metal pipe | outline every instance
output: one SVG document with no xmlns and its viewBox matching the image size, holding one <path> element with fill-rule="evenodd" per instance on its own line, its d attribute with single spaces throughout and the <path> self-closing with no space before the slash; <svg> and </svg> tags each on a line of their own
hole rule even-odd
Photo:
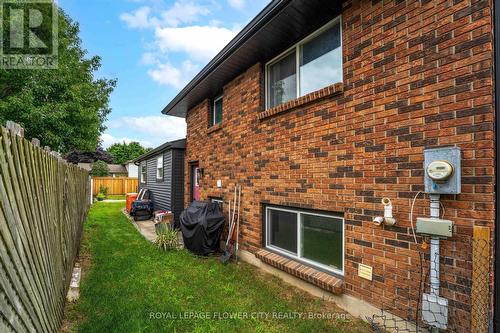
<svg viewBox="0 0 500 333">
<path fill-rule="evenodd" d="M 431 294 L 439 296 L 439 290 L 440 286 L 439 273 L 440 268 L 439 265 L 440 241 L 438 237 L 431 237 L 430 256 L 430 278 Z M 440 194 L 430 194 L 430 214 L 431 218 L 439 218 L 440 214 Z"/>
<path fill-rule="evenodd" d="M 440 290 L 440 255 L 440 239 L 437 237 L 431 237 L 430 252 L 430 291 L 431 295 L 439 296 Z M 430 194 L 430 214 L 431 218 L 440 218 L 440 194 Z M 431 329 L 431 332 L 435 333 L 439 332 L 439 329 L 435 327 Z"/>
</svg>

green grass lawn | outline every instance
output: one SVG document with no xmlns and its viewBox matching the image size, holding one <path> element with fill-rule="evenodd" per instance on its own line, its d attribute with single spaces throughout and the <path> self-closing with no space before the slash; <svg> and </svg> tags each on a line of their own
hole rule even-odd
<svg viewBox="0 0 500 333">
<path fill-rule="evenodd" d="M 80 256 L 83 268 L 80 301 L 67 306 L 64 328 L 65 332 L 215 332 L 370 332 L 368 325 L 356 319 L 277 319 L 272 316 L 285 316 L 292 312 L 304 312 L 321 313 L 335 317 L 337 313 L 343 313 L 334 304 L 313 297 L 245 263 L 221 265 L 216 258 L 200 259 L 185 251 L 161 252 L 143 238 L 121 212 L 123 203 L 95 203 L 92 208 L 85 226 L 85 233 Z M 226 319 L 222 317 L 239 312 L 240 318 Z M 214 313 L 220 313 L 218 319 L 214 319 Z M 187 318 L 194 315 L 199 318 Z"/>
<path fill-rule="evenodd" d="M 106 199 L 111 200 L 126 200 L 126 196 L 124 195 L 108 195 L 106 198 Z"/>
</svg>

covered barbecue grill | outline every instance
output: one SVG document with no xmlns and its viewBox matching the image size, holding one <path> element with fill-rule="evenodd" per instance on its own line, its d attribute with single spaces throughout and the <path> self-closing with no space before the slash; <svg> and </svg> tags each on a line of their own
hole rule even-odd
<svg viewBox="0 0 500 333">
<path fill-rule="evenodd" d="M 187 209 L 183 211 L 180 217 L 180 225 L 183 237 L 185 247 L 193 253 L 202 256 L 206 256 L 219 250 L 220 242 L 220 238 L 224 225 L 224 216 L 219 204 L 206 201 L 194 201 Z"/>
</svg>

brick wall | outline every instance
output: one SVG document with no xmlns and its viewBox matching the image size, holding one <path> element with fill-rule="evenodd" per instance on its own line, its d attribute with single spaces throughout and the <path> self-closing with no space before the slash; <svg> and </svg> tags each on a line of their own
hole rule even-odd
<svg viewBox="0 0 500 333">
<path fill-rule="evenodd" d="M 420 253 L 429 253 L 413 243 L 409 219 L 411 200 L 423 187 L 423 148 L 456 145 L 462 149 L 462 195 L 442 196 L 446 217 L 455 221 L 458 233 L 452 238 L 441 243 L 442 295 L 450 300 L 450 324 L 456 332 L 468 332 L 470 319 L 471 255 L 472 226 L 479 225 L 494 226 L 493 165 L 494 150 L 491 1 L 443 1 L 356 1 L 345 2 L 342 17 L 343 23 L 344 83 L 329 88 L 329 93 L 312 95 L 271 112 L 263 110 L 262 95 L 263 67 L 258 63 L 224 87 L 224 119 L 222 125 L 208 130 L 208 99 L 188 112 L 187 154 L 185 162 L 198 161 L 205 172 L 202 181 L 203 197 L 220 196 L 226 199 L 236 183 L 243 185 L 242 212 L 242 248 L 254 252 L 261 247 L 262 204 L 267 203 L 303 207 L 343 213 L 346 220 L 345 279 L 346 292 L 378 306 L 395 306 L 399 315 L 406 316 L 405 311 L 416 309 L 420 272 Z M 381 197 L 391 197 L 397 222 L 395 227 L 376 227 L 371 222 L 374 216 L 382 214 Z M 370 282 L 357 277 L 357 263 L 373 266 L 374 280 Z M 429 215 L 427 196 L 416 200 L 415 216 Z M 186 184 L 185 202 L 189 202 L 189 184 Z M 222 190 L 215 187 L 218 179 L 222 180 Z M 429 267 L 427 254 L 422 267 Z"/>
</svg>

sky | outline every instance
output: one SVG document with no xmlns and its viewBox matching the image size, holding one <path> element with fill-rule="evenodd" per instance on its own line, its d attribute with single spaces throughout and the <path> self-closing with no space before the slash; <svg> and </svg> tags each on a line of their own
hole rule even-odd
<svg viewBox="0 0 500 333">
<path fill-rule="evenodd" d="M 95 77 L 115 78 L 119 81 L 111 97 L 112 113 L 108 116 L 107 129 L 101 137 L 103 147 L 107 149 L 112 143 L 136 141 L 147 147 L 156 147 L 165 142 L 185 137 L 186 129 L 185 119 L 162 115 L 161 111 L 192 78 L 256 15 L 268 4 L 270 0 L 58 0 L 58 4 L 75 21 L 80 25 L 82 45 L 88 52 L 88 56 L 99 55 L 102 59 L 102 66 Z"/>
</svg>

